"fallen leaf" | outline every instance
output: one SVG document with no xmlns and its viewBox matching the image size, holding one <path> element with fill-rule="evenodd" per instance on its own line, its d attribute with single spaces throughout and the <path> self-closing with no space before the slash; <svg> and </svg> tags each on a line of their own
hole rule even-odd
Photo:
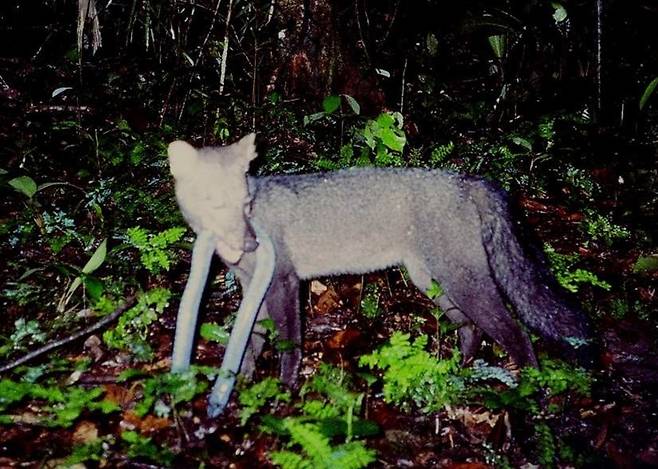
<svg viewBox="0 0 658 469">
<path fill-rule="evenodd" d="M 313 280 L 310 285 L 310 289 L 312 293 L 316 295 L 320 295 L 321 294 L 327 290 L 327 286 L 317 280 Z"/>
<path fill-rule="evenodd" d="M 339 308 L 340 306 L 339 297 L 333 288 L 327 288 L 319 297 L 314 307 L 315 311 L 322 315 L 327 314 Z"/>
<path fill-rule="evenodd" d="M 149 414 L 142 420 L 140 426 L 139 426 L 141 433 L 145 434 L 154 432 L 162 429 L 167 428 L 171 425 L 171 421 L 167 418 L 163 418 L 154 416 Z"/>
<path fill-rule="evenodd" d="M 361 337 L 361 332 L 355 329 L 348 329 L 344 330 L 341 330 L 335 333 L 332 337 L 328 339 L 327 344 L 328 348 L 332 350 L 343 350 L 350 347 L 353 344 Z"/>
<path fill-rule="evenodd" d="M 96 335 L 92 335 L 84 341 L 84 349 L 91 355 L 94 362 L 100 361 L 103 356 L 104 352 L 101 346 L 102 342 L 100 338 Z"/>
<path fill-rule="evenodd" d="M 169 419 L 157 417 L 150 414 L 143 418 L 140 417 L 132 411 L 125 411 L 120 425 L 124 428 L 129 428 L 137 431 L 142 434 L 149 434 L 164 428 L 170 427 L 171 423 Z"/>
<path fill-rule="evenodd" d="M 98 429 L 94 423 L 89 421 L 82 421 L 77 424 L 72 436 L 72 439 L 75 444 L 80 444 L 89 443 L 95 441 L 99 438 L 99 434 Z"/>
<path fill-rule="evenodd" d="M 104 384 L 105 394 L 105 399 L 118 405 L 122 408 L 125 408 L 134 401 L 135 397 L 135 391 L 131 389 L 121 386 L 117 384 Z"/>
</svg>

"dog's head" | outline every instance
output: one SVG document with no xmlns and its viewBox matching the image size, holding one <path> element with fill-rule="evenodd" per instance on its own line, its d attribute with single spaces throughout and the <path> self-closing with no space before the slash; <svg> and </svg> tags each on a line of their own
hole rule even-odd
<svg viewBox="0 0 658 469">
<path fill-rule="evenodd" d="M 168 148 L 169 165 L 175 181 L 176 196 L 181 210 L 186 220 L 197 234 L 205 230 L 212 232 L 217 238 L 217 252 L 227 263 L 237 264 L 244 253 L 255 250 L 258 245 L 254 231 L 249 222 L 252 198 L 248 188 L 247 173 L 251 161 L 257 156 L 255 144 L 255 134 L 251 133 L 232 145 L 221 147 L 208 147 L 197 149 L 183 141 L 172 142 Z"/>
</svg>

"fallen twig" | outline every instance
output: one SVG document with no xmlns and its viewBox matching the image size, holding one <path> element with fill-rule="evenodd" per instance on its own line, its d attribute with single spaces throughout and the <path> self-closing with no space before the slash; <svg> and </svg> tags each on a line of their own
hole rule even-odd
<svg viewBox="0 0 658 469">
<path fill-rule="evenodd" d="M 136 296 L 132 295 L 126 299 L 124 303 L 118 307 L 110 314 L 104 317 L 97 322 L 81 330 L 59 340 L 50 343 L 21 357 L 6 364 L 0 366 L 0 373 L 8 371 L 49 351 L 76 340 L 97 330 L 108 324 L 116 319 L 136 302 Z"/>
<path fill-rule="evenodd" d="M 74 105 L 58 105 L 36 104 L 30 104 L 25 111 L 28 113 L 48 113 L 65 112 L 72 113 L 91 112 L 92 108 L 90 106 L 80 105 L 82 106 Z"/>
</svg>

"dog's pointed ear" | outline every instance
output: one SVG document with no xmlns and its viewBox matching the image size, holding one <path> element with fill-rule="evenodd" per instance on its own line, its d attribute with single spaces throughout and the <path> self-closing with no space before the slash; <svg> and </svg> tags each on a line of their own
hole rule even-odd
<svg viewBox="0 0 658 469">
<path fill-rule="evenodd" d="M 238 149 L 239 159 L 247 169 L 250 162 L 257 157 L 256 144 L 255 146 L 256 133 L 250 133 L 244 137 L 234 144 Z"/>
<path fill-rule="evenodd" d="M 184 141 L 174 141 L 168 145 L 168 154 L 170 169 L 173 176 L 177 179 L 183 178 L 194 171 L 198 156 L 198 151 L 190 144 Z"/>
</svg>

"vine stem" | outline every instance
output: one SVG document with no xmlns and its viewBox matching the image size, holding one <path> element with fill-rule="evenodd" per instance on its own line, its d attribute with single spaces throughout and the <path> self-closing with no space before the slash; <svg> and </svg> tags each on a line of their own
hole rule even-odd
<svg viewBox="0 0 658 469">
<path fill-rule="evenodd" d="M 83 336 L 87 335 L 101 328 L 115 320 L 135 303 L 136 295 L 132 295 L 126 299 L 124 303 L 118 307 L 110 314 L 93 324 L 79 331 L 69 335 L 59 340 L 52 342 L 17 359 L 0 366 L 0 374 L 12 369 L 43 354 L 61 346 L 76 340 Z"/>
</svg>

